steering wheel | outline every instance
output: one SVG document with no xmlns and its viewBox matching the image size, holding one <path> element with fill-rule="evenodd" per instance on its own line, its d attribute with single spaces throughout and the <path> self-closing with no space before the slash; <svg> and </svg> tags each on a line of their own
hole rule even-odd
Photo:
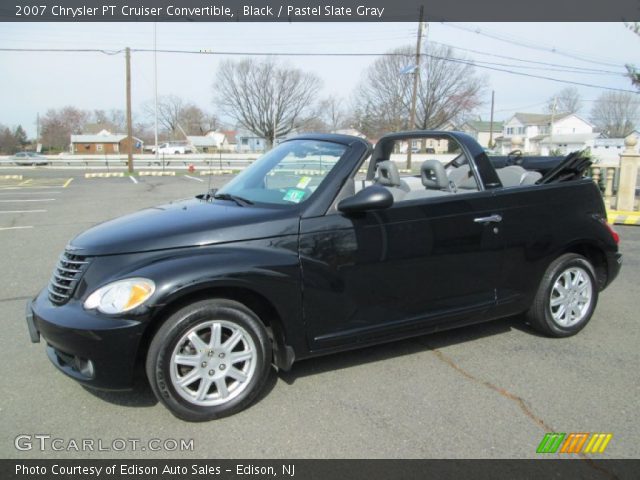
<svg viewBox="0 0 640 480">
<path fill-rule="evenodd" d="M 523 157 L 523 152 L 519 149 L 515 149 L 517 150 L 513 150 L 507 154 L 507 158 L 506 165 L 510 166 L 511 165 L 518 165 L 522 163 Z"/>
</svg>

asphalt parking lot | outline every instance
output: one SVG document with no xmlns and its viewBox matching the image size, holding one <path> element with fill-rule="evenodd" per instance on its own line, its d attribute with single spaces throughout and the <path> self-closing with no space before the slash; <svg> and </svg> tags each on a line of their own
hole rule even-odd
<svg viewBox="0 0 640 480">
<path fill-rule="evenodd" d="M 22 179 L 0 179 L 0 242 L 2 250 L 0 301 L 3 329 L 0 339 L 1 384 L 0 411 L 0 458 L 124 458 L 157 456 L 179 458 L 536 458 L 536 448 L 546 432 L 611 432 L 614 436 L 602 458 L 637 458 L 640 454 L 640 422 L 636 419 L 640 409 L 638 301 L 640 297 L 640 227 L 618 227 L 625 264 L 618 280 L 602 295 L 592 323 L 577 336 L 562 340 L 540 337 L 515 318 L 298 363 L 289 373 L 272 374 L 265 393 L 253 407 L 232 417 L 208 423 L 195 424 L 179 421 L 158 403 L 142 382 L 133 392 L 91 392 L 56 371 L 45 356 L 44 344 L 30 344 L 24 317 L 25 302 L 47 284 L 55 262 L 70 238 L 97 222 L 169 200 L 193 196 L 206 190 L 208 177 L 140 177 L 136 183 L 128 178 L 85 178 L 81 172 L 67 170 L 24 169 Z M 193 451 L 168 453 L 143 450 L 77 452 L 73 449 L 17 451 L 13 442 L 19 434 L 44 434 L 65 440 L 100 439 L 109 447 L 115 439 L 193 439 Z M 228 182 L 229 176 L 212 177 L 212 187 Z"/>
</svg>

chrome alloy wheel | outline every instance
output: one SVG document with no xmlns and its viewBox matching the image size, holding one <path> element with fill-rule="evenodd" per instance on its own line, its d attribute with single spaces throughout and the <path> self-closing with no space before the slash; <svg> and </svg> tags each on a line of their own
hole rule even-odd
<svg viewBox="0 0 640 480">
<path fill-rule="evenodd" d="M 170 374 L 172 385 L 180 396 L 192 404 L 200 406 L 216 406 L 230 401 L 247 388 L 255 372 L 257 360 L 257 352 L 253 339 L 245 329 L 234 323 L 222 320 L 213 320 L 201 323 L 187 331 L 179 340 L 171 356 Z"/>
<path fill-rule="evenodd" d="M 587 314 L 592 303 L 593 291 L 593 284 L 591 278 L 585 270 L 579 267 L 570 267 L 563 272 L 556 280 L 552 288 L 549 303 L 552 319 L 559 327 L 572 327 L 581 321 Z"/>
</svg>

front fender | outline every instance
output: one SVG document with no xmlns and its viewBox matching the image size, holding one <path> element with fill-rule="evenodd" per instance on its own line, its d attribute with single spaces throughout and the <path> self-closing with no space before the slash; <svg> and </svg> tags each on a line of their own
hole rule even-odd
<svg viewBox="0 0 640 480">
<path fill-rule="evenodd" d="M 152 279 L 156 285 L 156 291 L 146 305 L 130 313 L 137 314 L 149 323 L 148 328 L 157 320 L 167 306 L 176 304 L 190 296 L 213 289 L 240 290 L 248 291 L 266 300 L 276 311 L 280 321 L 281 335 L 296 352 L 305 350 L 306 343 L 303 324 L 301 272 L 297 251 L 297 236 L 284 237 L 221 245 L 175 249 L 163 251 L 101 257 L 97 257 L 88 276 L 84 278 L 86 296 L 100 286 L 115 280 L 128 277 L 143 277 Z M 97 269 L 103 273 L 97 282 Z M 87 283 L 93 284 L 88 289 Z"/>
</svg>

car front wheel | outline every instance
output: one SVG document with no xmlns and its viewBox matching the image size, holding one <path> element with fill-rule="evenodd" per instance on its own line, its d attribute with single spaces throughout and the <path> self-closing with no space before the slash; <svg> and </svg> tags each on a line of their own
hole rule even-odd
<svg viewBox="0 0 640 480">
<path fill-rule="evenodd" d="M 593 266 L 585 257 L 577 254 L 569 253 L 561 256 L 551 263 L 544 275 L 533 303 L 526 316 L 530 324 L 540 332 L 553 337 L 564 337 L 574 335 L 584 328 L 591 318 L 595 309 L 598 298 L 598 288 Z"/>
<path fill-rule="evenodd" d="M 154 336 L 147 355 L 146 370 L 149 381 L 156 396 L 176 417 L 190 421 L 206 421 L 233 414 L 247 407 L 260 392 L 271 369 L 271 344 L 262 322 L 253 312 L 240 303 L 230 300 L 217 299 L 196 302 L 179 310 L 169 317 Z"/>
</svg>

